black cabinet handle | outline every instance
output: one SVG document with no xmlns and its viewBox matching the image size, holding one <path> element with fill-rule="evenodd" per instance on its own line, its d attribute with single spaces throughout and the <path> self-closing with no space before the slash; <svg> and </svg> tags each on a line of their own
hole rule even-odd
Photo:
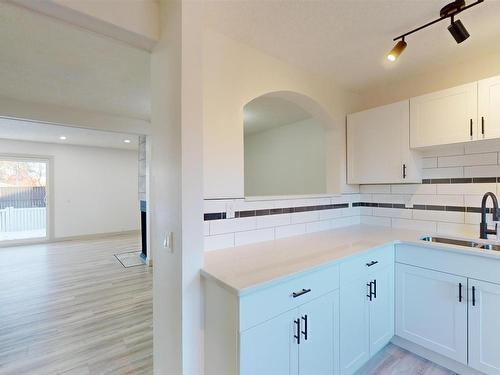
<svg viewBox="0 0 500 375">
<path fill-rule="evenodd" d="M 406 173 L 406 164 L 403 164 L 402 169 L 403 180 L 404 179 L 405 179 L 407 174 Z"/>
<path fill-rule="evenodd" d="M 366 284 L 369 288 L 369 293 L 367 294 L 367 298 L 368 297 L 370 301 L 372 301 L 373 289 L 372 290 L 373 286 L 373 283 L 371 282 Z"/>
<path fill-rule="evenodd" d="M 378 261 L 372 261 L 370 262 L 365 264 L 367 265 L 365 266 L 370 267 L 376 264 L 378 264 Z"/>
<path fill-rule="evenodd" d="M 301 323 L 300 325 L 301 320 L 300 319 L 296 319 L 295 321 L 294 319 L 294 324 L 296 325 L 296 329 L 297 335 L 294 335 L 294 337 L 297 341 L 297 344 L 300 344 L 300 337 L 301 327 L 300 329 Z"/>
<path fill-rule="evenodd" d="M 292 293 L 292 297 L 295 298 L 299 297 L 308 293 L 311 292 L 311 289 L 303 289 L 299 292 L 294 292 Z"/>
<path fill-rule="evenodd" d="M 476 289 L 473 285 L 472 290 L 472 306 L 475 306 L 476 304 Z"/>
<path fill-rule="evenodd" d="M 481 122 L 482 134 L 484 137 L 485 131 L 485 121 L 484 116 L 481 117 Z"/>
<path fill-rule="evenodd" d="M 304 331 L 302 331 L 302 333 L 304 336 L 304 340 L 307 341 L 308 339 L 308 316 L 307 314 L 303 316 L 302 319 L 304 322 Z"/>
<path fill-rule="evenodd" d="M 462 283 L 459 283 L 459 302 L 462 302 Z"/>
<path fill-rule="evenodd" d="M 376 278 L 373 282 L 374 289 L 373 296 L 376 300 L 377 296 L 377 287 Z"/>
<path fill-rule="evenodd" d="M 473 135 L 473 121 L 474 120 L 470 119 L 470 137 L 474 136 Z"/>
</svg>

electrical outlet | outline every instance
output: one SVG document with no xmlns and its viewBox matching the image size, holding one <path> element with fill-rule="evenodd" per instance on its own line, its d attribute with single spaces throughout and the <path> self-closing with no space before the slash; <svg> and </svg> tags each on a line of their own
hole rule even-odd
<svg viewBox="0 0 500 375">
<path fill-rule="evenodd" d="M 234 202 L 231 201 L 226 203 L 226 218 L 229 219 L 233 218 L 235 217 L 235 213 Z"/>
</svg>

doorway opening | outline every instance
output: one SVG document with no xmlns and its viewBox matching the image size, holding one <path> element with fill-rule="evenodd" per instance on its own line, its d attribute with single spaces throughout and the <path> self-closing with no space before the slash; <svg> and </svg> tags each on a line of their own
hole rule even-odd
<svg viewBox="0 0 500 375">
<path fill-rule="evenodd" d="M 48 203 L 49 159 L 24 158 L 0 156 L 0 242 L 9 241 L 22 241 L 36 239 L 48 239 L 48 216 L 49 210 Z"/>
</svg>

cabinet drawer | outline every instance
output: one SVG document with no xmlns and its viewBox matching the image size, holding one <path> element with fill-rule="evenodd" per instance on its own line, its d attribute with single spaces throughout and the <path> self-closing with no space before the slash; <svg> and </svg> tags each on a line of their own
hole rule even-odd
<svg viewBox="0 0 500 375">
<path fill-rule="evenodd" d="M 269 287 L 251 294 L 245 295 L 240 298 L 240 331 L 243 331 L 287 311 L 297 307 L 331 291 L 339 288 L 339 272 L 338 265 L 334 265 L 320 270 L 308 272 L 308 273 Z M 294 297 L 294 293 L 299 294 Z"/>
<path fill-rule="evenodd" d="M 357 279 L 364 274 L 368 275 L 371 272 L 375 272 L 381 269 L 394 264 L 394 246 L 385 246 L 354 257 L 340 264 L 340 280 L 341 284 Z"/>
</svg>

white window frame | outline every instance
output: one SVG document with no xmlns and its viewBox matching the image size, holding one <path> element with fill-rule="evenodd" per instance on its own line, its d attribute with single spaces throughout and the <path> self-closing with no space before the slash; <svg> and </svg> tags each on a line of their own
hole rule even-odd
<svg viewBox="0 0 500 375">
<path fill-rule="evenodd" d="M 53 226 L 54 219 L 53 210 L 53 206 L 54 200 L 52 191 L 53 181 L 53 175 L 52 171 L 53 167 L 53 157 L 51 156 L 20 154 L 0 154 L 0 160 L 15 161 L 24 161 L 44 163 L 46 164 L 46 203 L 47 201 L 46 210 L 46 233 L 45 237 L 40 237 L 24 239 L 0 241 L 0 247 L 4 247 L 27 244 L 48 242 L 54 238 Z"/>
</svg>

